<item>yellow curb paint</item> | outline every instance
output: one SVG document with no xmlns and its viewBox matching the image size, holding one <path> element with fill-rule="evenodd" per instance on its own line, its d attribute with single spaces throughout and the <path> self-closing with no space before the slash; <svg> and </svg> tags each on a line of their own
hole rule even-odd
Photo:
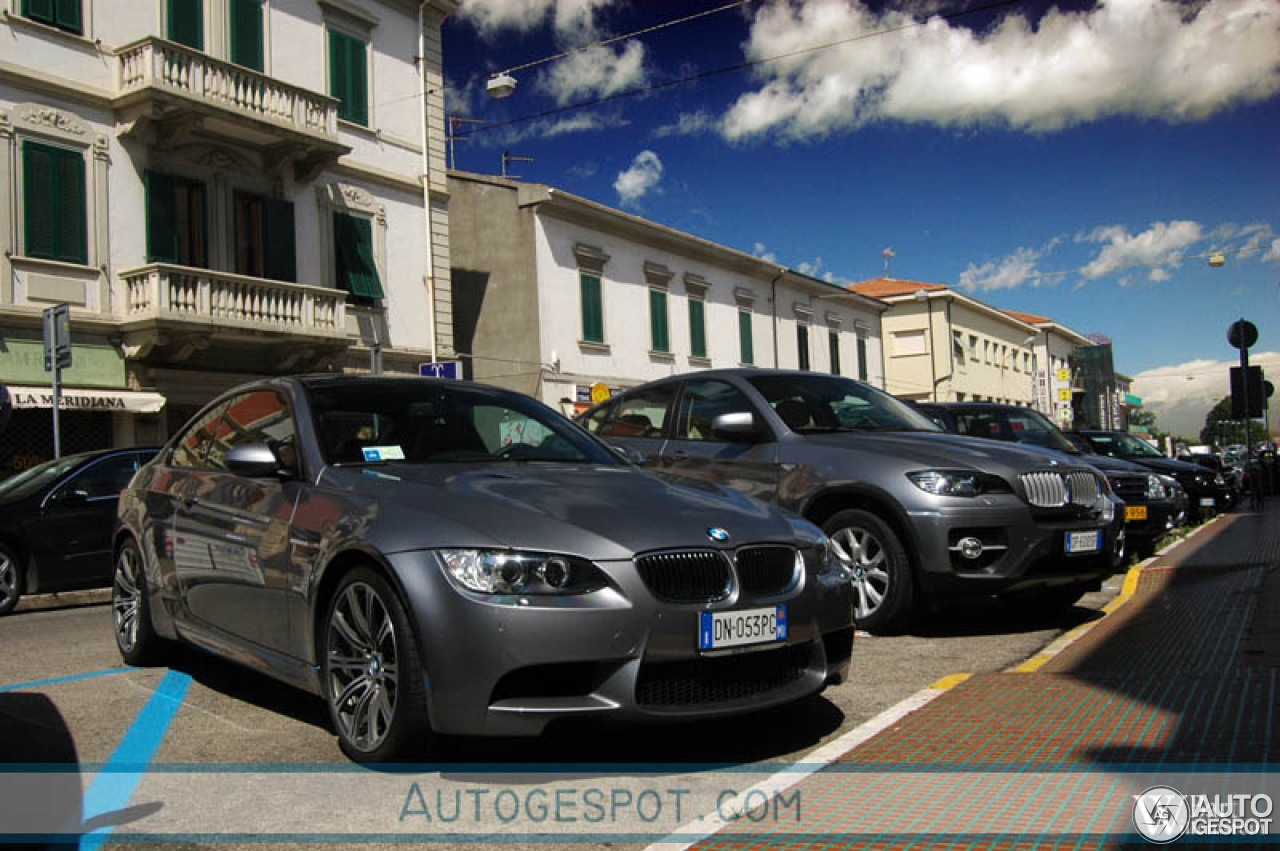
<svg viewBox="0 0 1280 851">
<path fill-rule="evenodd" d="M 1013 673 L 1033 673 L 1037 671 L 1064 650 L 1105 620 L 1106 616 L 1120 608 L 1135 595 L 1142 572 L 1153 559 L 1148 559 L 1128 569 L 1120 594 L 1102 608 L 1103 617 L 1089 623 L 1078 626 L 1060 636 L 1043 650 L 1024 662 L 1007 670 Z"/>
<path fill-rule="evenodd" d="M 937 690 L 947 690 L 956 686 L 968 679 L 973 675 L 969 673 L 959 673 L 946 676 L 940 679 L 930 686 L 930 689 Z"/>
</svg>

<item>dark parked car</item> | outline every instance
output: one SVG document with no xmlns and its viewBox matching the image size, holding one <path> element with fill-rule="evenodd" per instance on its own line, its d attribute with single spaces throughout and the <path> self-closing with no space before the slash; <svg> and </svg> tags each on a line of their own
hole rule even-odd
<svg viewBox="0 0 1280 851">
<path fill-rule="evenodd" d="M 10 613 L 22 595 L 109 586 L 112 575 L 111 541 L 116 517 L 117 497 L 138 469 L 158 452 L 153 448 L 107 450 L 70 455 L 41 464 L 0 482 L 0 615 Z"/>
<path fill-rule="evenodd" d="M 1169 458 L 1138 436 L 1122 431 L 1092 430 L 1066 431 L 1067 437 L 1079 446 L 1088 446 L 1090 450 L 1099 454 L 1131 461 L 1156 472 L 1174 477 L 1187 493 L 1189 502 L 1189 517 L 1194 522 L 1200 522 L 1215 511 L 1227 510 L 1230 503 L 1229 491 L 1221 474 L 1193 464 Z"/>
<path fill-rule="evenodd" d="M 1184 522 L 1187 514 L 1187 495 L 1173 478 L 1156 473 L 1130 461 L 1083 451 L 1070 441 L 1062 431 L 1040 412 L 1019 406 L 987 402 L 956 402 L 952 403 L 918 403 L 917 408 L 949 432 L 1031 445 L 1078 459 L 1102 471 L 1107 477 L 1115 494 L 1124 501 L 1125 530 L 1127 546 L 1144 556 L 1150 553 L 1157 538 Z"/>
<path fill-rule="evenodd" d="M 1010 594 L 1049 605 L 1069 605 L 1113 571 L 1122 522 L 1106 478 L 1088 466 L 1024 448 L 947 434 L 925 417 L 873 386 L 842 377 L 808 372 L 730 369 L 699 372 L 645 384 L 583 413 L 579 419 L 590 431 L 627 451 L 647 465 L 680 476 L 729 485 L 792 510 L 823 527 L 854 574 L 858 625 L 873 631 L 901 630 L 924 602 L 969 595 Z"/>
<path fill-rule="evenodd" d="M 1227 493 L 1227 503 L 1226 508 L 1231 509 L 1240 502 L 1243 489 L 1243 469 L 1238 465 L 1227 462 L 1223 456 L 1216 454 L 1193 454 L 1178 459 L 1186 461 L 1216 472 L 1222 476 Z"/>
<path fill-rule="evenodd" d="M 429 734 L 538 735 L 551 721 L 591 717 L 659 721 L 725 716 L 795 701 L 845 678 L 853 643 L 849 576 L 818 527 L 728 489 L 667 482 L 639 469 L 544 405 L 510 391 L 446 380 L 321 376 L 264 380 L 233 390 L 201 411 L 122 494 L 113 601 L 115 636 L 124 659 L 133 665 L 155 661 L 165 639 L 180 639 L 323 696 L 344 751 L 355 760 L 378 761 L 398 754 Z"/>
</svg>

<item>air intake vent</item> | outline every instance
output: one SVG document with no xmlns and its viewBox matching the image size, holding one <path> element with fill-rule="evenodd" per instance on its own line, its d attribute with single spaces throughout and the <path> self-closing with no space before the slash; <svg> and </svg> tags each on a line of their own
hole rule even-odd
<svg viewBox="0 0 1280 851">
<path fill-rule="evenodd" d="M 725 599 L 731 590 L 731 575 L 729 562 L 722 553 L 712 550 L 697 550 L 658 553 L 635 558 L 637 569 L 647 588 L 657 597 L 668 602 L 689 603 L 702 603 Z"/>
</svg>

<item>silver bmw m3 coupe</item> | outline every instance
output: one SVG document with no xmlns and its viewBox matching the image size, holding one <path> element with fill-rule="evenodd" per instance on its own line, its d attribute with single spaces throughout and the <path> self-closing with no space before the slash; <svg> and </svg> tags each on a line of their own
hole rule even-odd
<svg viewBox="0 0 1280 851">
<path fill-rule="evenodd" d="M 853 643 L 850 576 L 815 525 L 736 492 L 644 472 L 550 409 L 520 394 L 473 384 L 429 379 L 321 376 L 271 379 L 236 388 L 207 406 L 135 477 L 120 499 L 113 591 L 114 637 L 129 664 L 155 664 L 171 640 L 187 642 L 322 696 L 344 751 L 358 761 L 381 761 L 420 750 L 431 734 L 537 735 L 552 721 L 596 715 L 638 722 L 690 719 L 747 712 L 799 699 L 845 677 Z"/>
</svg>

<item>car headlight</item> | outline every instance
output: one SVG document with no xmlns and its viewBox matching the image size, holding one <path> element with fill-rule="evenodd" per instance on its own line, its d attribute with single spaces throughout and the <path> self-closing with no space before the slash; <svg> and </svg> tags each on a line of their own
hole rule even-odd
<svg viewBox="0 0 1280 851">
<path fill-rule="evenodd" d="M 936 495 L 971 497 L 986 493 L 1001 492 L 1010 492 L 1009 486 L 1000 478 L 985 473 L 969 471 L 939 470 L 925 470 L 905 474 L 915 486 L 928 493 Z"/>
<path fill-rule="evenodd" d="M 1145 495 L 1148 500 L 1164 500 L 1172 497 L 1172 492 L 1167 486 L 1160 476 L 1153 475 L 1148 475 Z"/>
<path fill-rule="evenodd" d="M 1225 486 L 1225 480 L 1221 474 L 1215 474 L 1213 478 L 1213 482 L 1215 485 L 1220 487 Z"/>
<path fill-rule="evenodd" d="M 804 559 L 805 566 L 815 574 L 819 576 L 828 576 L 834 573 L 847 571 L 837 553 L 834 546 L 829 538 L 824 537 L 821 542 L 814 546 L 806 547 L 801 551 Z"/>
<path fill-rule="evenodd" d="M 436 551 L 448 575 L 464 588 L 473 592 L 489 594 L 581 594 L 601 588 L 607 583 L 601 571 L 587 560 L 565 555 L 504 550 L 449 549 Z"/>
</svg>

